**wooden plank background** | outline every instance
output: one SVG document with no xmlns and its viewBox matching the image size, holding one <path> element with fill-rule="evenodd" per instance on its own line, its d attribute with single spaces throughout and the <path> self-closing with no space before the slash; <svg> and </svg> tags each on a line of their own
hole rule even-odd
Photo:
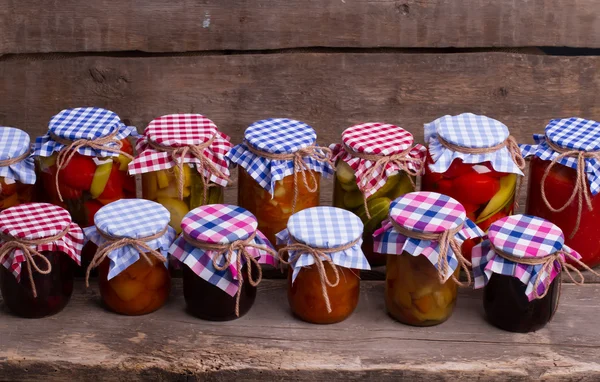
<svg viewBox="0 0 600 382">
<path fill-rule="evenodd" d="M 55 1 L 33 0 L 0 0 L 0 53 L 120 51 L 170 52 L 217 50 L 250 50 L 315 47 L 369 48 L 373 47 L 444 48 L 549 46 L 600 47 L 600 20 L 597 0 L 540 0 L 532 1 L 484 0 L 205 0 L 143 0 L 67 0 Z"/>
</svg>

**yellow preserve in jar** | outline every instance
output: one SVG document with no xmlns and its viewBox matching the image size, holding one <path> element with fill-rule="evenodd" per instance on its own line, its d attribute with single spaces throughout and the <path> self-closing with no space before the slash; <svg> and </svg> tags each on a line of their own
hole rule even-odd
<svg viewBox="0 0 600 382">
<path fill-rule="evenodd" d="M 425 148 L 418 144 L 413 146 L 413 136 L 407 131 L 395 125 L 379 123 L 364 123 L 347 128 L 342 134 L 342 143 L 332 146 L 336 169 L 334 188 L 333 205 L 350 211 L 357 215 L 364 224 L 363 251 L 372 266 L 385 265 L 385 256 L 373 252 L 373 233 L 388 215 L 391 201 L 407 193 L 415 190 L 415 176 L 421 173 L 425 156 Z"/>
<path fill-rule="evenodd" d="M 170 224 L 179 234 L 181 230 L 181 220 L 192 209 L 202 205 L 223 203 L 223 191 L 229 180 L 229 171 L 225 156 L 231 147 L 229 137 L 217 130 L 217 126 L 209 119 L 199 114 L 173 114 L 163 116 L 151 121 L 137 144 L 138 155 L 129 165 L 129 174 L 142 174 L 142 198 L 154 201 L 164 206 L 170 212 Z"/>
<path fill-rule="evenodd" d="M 429 192 L 413 192 L 396 199 L 391 203 L 389 216 L 374 234 L 374 250 L 378 253 L 387 254 L 385 297 L 386 307 L 390 316 L 403 323 L 418 326 L 429 326 L 441 323 L 448 319 L 453 311 L 457 295 L 457 287 L 464 284 L 458 280 L 460 269 L 465 270 L 469 276 L 468 264 L 461 252 L 461 245 L 466 239 L 482 237 L 484 233 L 467 217 L 463 206 L 455 200 L 445 195 Z"/>
</svg>

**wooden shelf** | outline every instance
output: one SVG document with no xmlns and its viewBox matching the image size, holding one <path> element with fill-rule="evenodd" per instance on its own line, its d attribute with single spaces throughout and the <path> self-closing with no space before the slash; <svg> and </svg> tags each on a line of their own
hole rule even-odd
<svg viewBox="0 0 600 382">
<path fill-rule="evenodd" d="M 176 278 L 172 298 L 161 310 L 145 316 L 129 317 L 109 313 L 100 306 L 97 287 L 86 290 L 78 280 L 72 301 L 62 313 L 45 319 L 29 320 L 11 316 L 4 308 L 0 313 L 0 380 L 232 380 L 349 380 L 368 379 L 380 381 L 404 380 L 419 381 L 469 379 L 500 380 L 559 379 L 598 380 L 600 376 L 600 333 L 595 324 L 600 311 L 596 298 L 600 293 L 600 285 L 564 285 L 560 307 L 555 318 L 546 328 L 532 334 L 516 334 L 501 331 L 489 325 L 483 317 L 480 291 L 461 290 L 454 315 L 444 324 L 428 328 L 416 328 L 397 323 L 385 314 L 383 298 L 383 281 L 362 281 L 359 307 L 350 318 L 340 324 L 320 326 L 302 322 L 291 316 L 286 298 L 286 282 L 282 280 L 263 280 L 256 303 L 248 315 L 235 321 L 220 323 L 199 320 L 185 313 L 180 280 Z"/>
</svg>

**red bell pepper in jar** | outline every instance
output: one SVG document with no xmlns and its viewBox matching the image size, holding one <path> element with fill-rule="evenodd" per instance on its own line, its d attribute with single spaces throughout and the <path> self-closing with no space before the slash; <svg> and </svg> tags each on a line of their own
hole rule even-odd
<svg viewBox="0 0 600 382">
<path fill-rule="evenodd" d="M 522 176 L 525 164 L 518 147 L 504 124 L 488 117 L 466 113 L 455 116 L 445 116 L 425 125 L 425 140 L 429 144 L 427 164 L 422 181 L 422 190 L 436 192 L 447 195 L 459 201 L 465 208 L 468 218 L 474 221 L 481 229 L 486 230 L 495 220 L 512 214 L 517 190 L 518 176 Z M 479 240 L 467 240 L 463 245 L 463 255 L 470 260 L 470 248 L 477 244 Z"/>
</svg>

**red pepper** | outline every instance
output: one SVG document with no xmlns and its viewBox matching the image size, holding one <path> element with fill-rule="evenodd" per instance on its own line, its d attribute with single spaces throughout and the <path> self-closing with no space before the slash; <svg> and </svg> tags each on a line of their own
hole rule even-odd
<svg viewBox="0 0 600 382">
<path fill-rule="evenodd" d="M 65 183 L 68 187 L 80 190 L 89 190 L 91 186 L 94 175 L 96 169 L 96 165 L 91 157 L 86 156 L 76 153 L 69 162 L 68 165 L 59 172 L 59 183 Z"/>
<path fill-rule="evenodd" d="M 127 138 L 125 138 L 121 140 L 122 144 L 121 151 L 122 151 L 131 155 L 133 155 L 133 148 L 130 142 Z"/>
<path fill-rule="evenodd" d="M 496 193 L 500 188 L 500 183 L 498 179 L 474 172 L 472 172 L 461 176 L 453 180 L 452 191 L 458 201 L 462 203 L 483 204 L 488 202 Z"/>
<path fill-rule="evenodd" d="M 103 191 L 97 199 L 102 203 L 106 204 L 123 198 L 123 180 L 121 172 L 119 170 L 118 164 L 113 164 L 109 178 L 107 183 Z"/>
<path fill-rule="evenodd" d="M 121 172 L 123 185 L 124 190 L 134 195 L 135 195 L 136 189 L 136 184 L 135 177 L 127 174 L 126 172 Z"/>
<path fill-rule="evenodd" d="M 473 164 L 466 164 L 460 159 L 455 159 L 451 164 L 447 171 L 443 175 L 447 178 L 455 178 L 467 174 L 475 172 L 473 168 Z"/>
<path fill-rule="evenodd" d="M 462 203 L 462 204 L 465 209 L 465 210 L 467 217 L 468 218 L 473 221 L 476 219 L 475 213 L 480 207 L 480 205 L 469 203 Z"/>
</svg>

